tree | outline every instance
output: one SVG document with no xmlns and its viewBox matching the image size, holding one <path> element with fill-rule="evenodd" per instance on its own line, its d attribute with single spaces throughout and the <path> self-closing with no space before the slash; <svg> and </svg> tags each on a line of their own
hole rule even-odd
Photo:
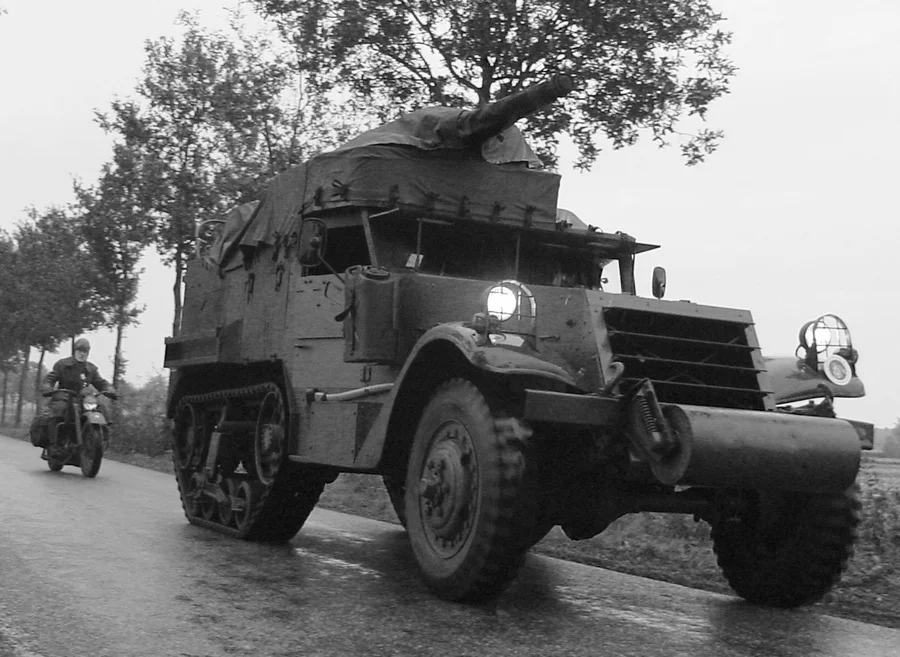
<svg viewBox="0 0 900 657">
<path fill-rule="evenodd" d="M 366 99 L 391 98 L 401 110 L 428 103 L 446 105 L 484 104 L 560 72 L 578 81 L 578 91 L 547 109 L 528 118 L 524 127 L 547 164 L 555 163 L 555 144 L 560 134 L 569 134 L 579 149 L 578 167 L 589 167 L 601 149 L 597 139 L 603 135 L 617 148 L 635 143 L 641 131 L 647 131 L 663 146 L 675 135 L 688 138 L 681 146 L 688 164 L 696 164 L 714 150 L 722 132 L 702 129 L 689 136 L 675 130 L 687 115 L 703 119 L 711 102 L 726 93 L 735 69 L 723 53 L 731 34 L 715 28 L 723 19 L 703 0 L 660 1 L 644 0 L 427 0 L 251 0 L 261 14 L 274 20 L 284 35 L 292 39 L 308 71 L 334 71 L 336 78 L 345 81 L 352 93 Z"/>
<path fill-rule="evenodd" d="M 153 223 L 153 240 L 164 261 L 175 269 L 173 336 L 180 328 L 183 272 L 195 248 L 198 225 L 245 201 L 257 199 L 269 177 L 306 157 L 317 145 L 326 141 L 333 130 L 316 128 L 331 126 L 321 98 L 312 99 L 305 91 L 294 59 L 277 50 L 263 35 L 248 35 L 242 27 L 240 14 L 235 15 L 228 33 L 206 31 L 189 14 L 179 17 L 185 33 L 179 38 L 163 38 L 146 44 L 146 62 L 136 99 L 113 102 L 109 115 L 97 114 L 101 127 L 117 137 L 119 145 L 133 154 L 132 185 L 147 216 Z"/>
<path fill-rule="evenodd" d="M 152 227 L 142 206 L 135 169 L 138 165 L 134 153 L 118 143 L 114 148 L 113 160 L 103 166 L 99 182 L 92 188 L 86 188 L 76 181 L 75 192 L 79 203 L 80 229 L 99 272 L 98 291 L 111 302 L 112 313 L 107 322 L 116 328 L 116 341 L 113 377 L 113 385 L 120 386 L 126 363 L 122 353 L 122 343 L 125 329 L 136 320 L 142 310 L 134 304 L 142 271 L 138 265 L 142 253 L 152 238 Z"/>
<path fill-rule="evenodd" d="M 100 293 L 99 277 L 93 260 L 84 248 L 75 227 L 75 223 L 62 208 L 52 207 L 40 212 L 33 208 L 28 211 L 28 220 L 18 225 L 15 235 L 17 250 L 12 288 L 17 307 L 13 318 L 24 352 L 19 384 L 19 396 L 16 413 L 16 424 L 20 424 L 31 347 L 37 347 L 41 353 L 38 368 L 39 373 L 45 353 L 56 349 L 62 340 L 102 326 L 109 311 L 108 299 Z"/>
<path fill-rule="evenodd" d="M 16 245 L 10 236 L 4 232 L 0 230 L 0 281 L 4 282 L 0 287 L 0 372 L 3 378 L 2 389 L 2 406 L 0 406 L 0 424 L 4 424 L 6 420 L 9 374 L 19 368 L 21 348 L 18 327 L 16 323 L 16 315 L 19 304 L 15 294 L 17 290 L 15 283 L 16 267 Z"/>
</svg>

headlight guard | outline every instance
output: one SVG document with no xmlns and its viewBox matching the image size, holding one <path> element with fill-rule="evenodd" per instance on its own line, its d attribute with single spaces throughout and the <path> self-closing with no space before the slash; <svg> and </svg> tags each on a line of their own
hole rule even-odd
<svg viewBox="0 0 900 657">
<path fill-rule="evenodd" d="M 515 280 L 507 279 L 494 284 L 485 290 L 482 296 L 481 311 L 475 318 L 475 323 L 489 332 L 501 331 L 505 333 L 512 333 L 526 335 L 536 335 L 536 303 L 533 295 L 526 285 Z"/>
<path fill-rule="evenodd" d="M 850 333 L 845 322 L 838 316 L 831 314 L 825 314 L 814 320 L 807 322 L 801 327 L 799 335 L 799 344 L 796 355 L 806 363 L 810 368 L 822 372 L 834 385 L 847 385 L 855 374 L 855 366 L 858 360 L 858 352 L 853 348 Z"/>
</svg>

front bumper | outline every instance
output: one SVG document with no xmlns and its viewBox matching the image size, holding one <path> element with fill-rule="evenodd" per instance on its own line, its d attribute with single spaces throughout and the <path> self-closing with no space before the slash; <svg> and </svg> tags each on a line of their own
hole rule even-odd
<svg viewBox="0 0 900 657">
<path fill-rule="evenodd" d="M 855 427 L 846 420 L 795 415 L 770 411 L 752 411 L 681 404 L 661 404 L 664 417 L 676 439 L 677 447 L 664 457 L 654 458 L 643 457 L 656 479 L 666 485 L 743 489 L 778 489 L 821 493 L 843 491 L 855 481 L 861 460 L 860 438 Z M 585 395 L 527 390 L 524 418 L 533 421 L 587 425 L 615 432 L 638 445 L 629 426 L 627 402 L 616 399 Z"/>
</svg>

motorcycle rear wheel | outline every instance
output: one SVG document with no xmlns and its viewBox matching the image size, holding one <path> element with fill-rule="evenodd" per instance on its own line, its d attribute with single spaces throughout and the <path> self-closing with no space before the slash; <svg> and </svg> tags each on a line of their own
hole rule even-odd
<svg viewBox="0 0 900 657">
<path fill-rule="evenodd" d="M 90 478 L 95 477 L 99 471 L 102 462 L 103 452 L 102 437 L 99 430 L 95 426 L 90 424 L 86 424 L 82 434 L 81 459 L 80 467 L 84 476 Z"/>
</svg>

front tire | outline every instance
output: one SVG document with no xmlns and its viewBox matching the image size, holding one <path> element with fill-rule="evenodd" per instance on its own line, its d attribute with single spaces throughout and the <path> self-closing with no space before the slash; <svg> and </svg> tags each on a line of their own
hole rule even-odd
<svg viewBox="0 0 900 657">
<path fill-rule="evenodd" d="M 843 493 L 818 495 L 780 492 L 753 492 L 748 499 L 749 509 L 735 516 L 725 517 L 713 523 L 712 536 L 719 566 L 732 588 L 742 597 L 752 603 L 783 608 L 796 607 L 818 601 L 837 583 L 853 552 L 853 546 L 858 534 L 861 507 L 858 487 L 854 485 Z"/>
<path fill-rule="evenodd" d="M 485 599 L 501 592 L 515 576 L 527 550 L 526 531 L 519 509 L 525 464 L 524 451 L 530 432 L 523 423 L 493 411 L 481 391 L 472 383 L 463 379 L 452 379 L 438 388 L 425 408 L 416 431 L 409 460 L 405 488 L 405 515 L 413 553 L 425 581 L 441 597 L 454 601 Z"/>
<path fill-rule="evenodd" d="M 102 437 L 97 427 L 91 424 L 87 424 L 83 427 L 80 460 L 80 465 L 82 473 L 85 477 L 92 478 L 97 475 L 101 466 L 103 454 L 103 450 Z"/>
</svg>

